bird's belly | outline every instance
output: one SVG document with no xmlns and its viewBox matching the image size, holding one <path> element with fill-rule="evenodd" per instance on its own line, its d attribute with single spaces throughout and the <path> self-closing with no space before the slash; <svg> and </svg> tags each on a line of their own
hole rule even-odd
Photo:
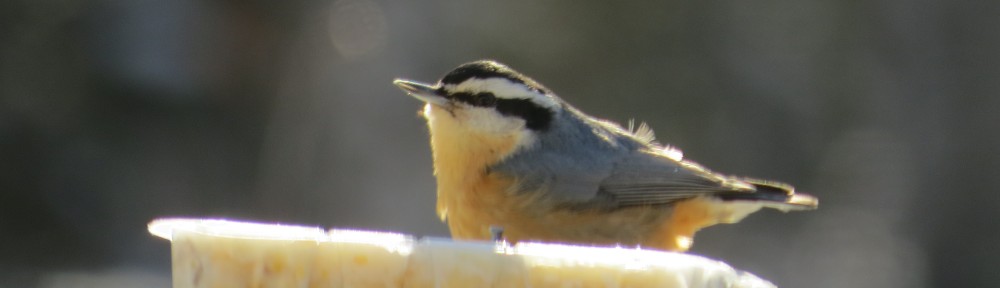
<svg viewBox="0 0 1000 288">
<path fill-rule="evenodd" d="M 671 245 L 664 245 L 661 231 L 665 222 L 669 220 L 672 209 L 665 207 L 641 206 L 609 210 L 567 208 L 546 198 L 543 193 L 531 192 L 511 192 L 511 181 L 492 174 L 484 177 L 464 193 L 446 200 L 448 213 L 447 221 L 453 238 L 469 240 L 487 240 L 491 238 L 490 227 L 502 228 L 505 240 L 514 243 L 521 241 L 557 242 L 591 245 L 609 245 L 638 246 L 668 250 L 679 250 Z"/>
</svg>

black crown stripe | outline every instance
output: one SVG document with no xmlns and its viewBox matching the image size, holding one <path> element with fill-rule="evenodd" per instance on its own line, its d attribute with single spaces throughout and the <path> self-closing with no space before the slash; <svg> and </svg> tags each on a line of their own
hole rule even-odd
<svg viewBox="0 0 1000 288">
<path fill-rule="evenodd" d="M 511 71 L 510 69 L 495 62 L 489 61 L 478 61 L 461 65 L 450 72 L 441 79 L 441 83 L 446 84 L 458 84 L 469 79 L 474 78 L 484 79 L 489 78 L 503 78 L 515 83 L 519 83 L 524 84 L 524 80 L 517 76 L 515 72 Z"/>
<path fill-rule="evenodd" d="M 479 79 L 500 78 L 516 83 L 524 85 L 529 88 L 543 94 L 549 94 L 533 81 L 527 80 L 517 72 L 503 65 L 496 62 L 484 60 L 463 64 L 453 70 L 444 76 L 440 81 L 442 84 L 449 85 L 447 84 L 455 85 L 473 78 Z"/>
</svg>

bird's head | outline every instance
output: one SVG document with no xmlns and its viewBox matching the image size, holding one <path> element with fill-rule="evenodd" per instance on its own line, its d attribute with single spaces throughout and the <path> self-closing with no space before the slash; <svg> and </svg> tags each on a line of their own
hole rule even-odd
<svg viewBox="0 0 1000 288">
<path fill-rule="evenodd" d="M 484 60 L 464 64 L 450 71 L 435 84 L 426 84 L 408 80 L 398 79 L 393 82 L 410 95 L 426 103 L 424 114 L 431 122 L 444 118 L 454 124 L 452 129 L 466 129 L 472 133 L 499 136 L 505 135 L 542 133 L 551 127 L 558 114 L 563 108 L 560 100 L 548 90 L 533 80 L 497 62 Z"/>
</svg>

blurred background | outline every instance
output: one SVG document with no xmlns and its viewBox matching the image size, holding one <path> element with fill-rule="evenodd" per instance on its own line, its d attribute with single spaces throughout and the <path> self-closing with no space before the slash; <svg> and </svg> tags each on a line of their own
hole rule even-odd
<svg viewBox="0 0 1000 288">
<path fill-rule="evenodd" d="M 395 76 L 431 82 L 461 63 L 484 58 L 499 60 L 529 75 L 591 115 L 621 122 L 633 119 L 650 123 L 661 141 L 681 147 L 688 157 L 721 172 L 787 181 L 823 200 L 819 211 L 784 215 L 773 210 L 756 214 L 737 225 L 716 226 L 700 232 L 692 253 L 720 259 L 785 287 L 1000 287 L 1000 275 L 994 272 L 999 254 L 1000 173 L 1000 60 L 1000 3 L 993 1 L 809 1 L 787 0 L 729 1 L 388 1 L 366 0 L 293 1 L 9 0 L 0 2 L 0 287 L 170 287 L 169 242 L 148 235 L 145 223 L 160 216 L 214 217 L 396 231 L 431 237 L 448 235 L 433 211 L 435 186 L 425 123 L 416 115 L 421 104 L 390 85 Z"/>
</svg>

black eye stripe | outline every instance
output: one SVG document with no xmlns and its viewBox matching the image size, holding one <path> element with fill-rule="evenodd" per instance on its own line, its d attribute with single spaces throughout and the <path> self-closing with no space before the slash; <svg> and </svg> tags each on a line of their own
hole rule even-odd
<svg viewBox="0 0 1000 288">
<path fill-rule="evenodd" d="M 499 99 L 496 104 L 496 110 L 503 115 L 520 117 L 526 121 L 526 127 L 533 130 L 539 131 L 548 129 L 553 117 L 553 112 L 547 108 L 539 106 L 535 103 L 528 99 Z"/>
<path fill-rule="evenodd" d="M 501 115 L 519 117 L 526 121 L 526 127 L 533 130 L 544 130 L 548 128 L 552 120 L 552 111 L 544 107 L 538 105 L 529 99 L 525 98 L 519 99 L 515 99 L 497 98 L 493 93 L 487 92 L 480 92 L 475 94 L 464 92 L 452 93 L 447 96 L 454 101 L 465 103 L 477 107 L 495 108 Z"/>
<path fill-rule="evenodd" d="M 450 94 L 450 98 L 457 101 L 469 104 L 474 106 L 481 107 L 495 107 L 497 100 L 494 94 L 487 92 L 482 92 L 473 94 L 465 92 L 459 92 Z"/>
</svg>

